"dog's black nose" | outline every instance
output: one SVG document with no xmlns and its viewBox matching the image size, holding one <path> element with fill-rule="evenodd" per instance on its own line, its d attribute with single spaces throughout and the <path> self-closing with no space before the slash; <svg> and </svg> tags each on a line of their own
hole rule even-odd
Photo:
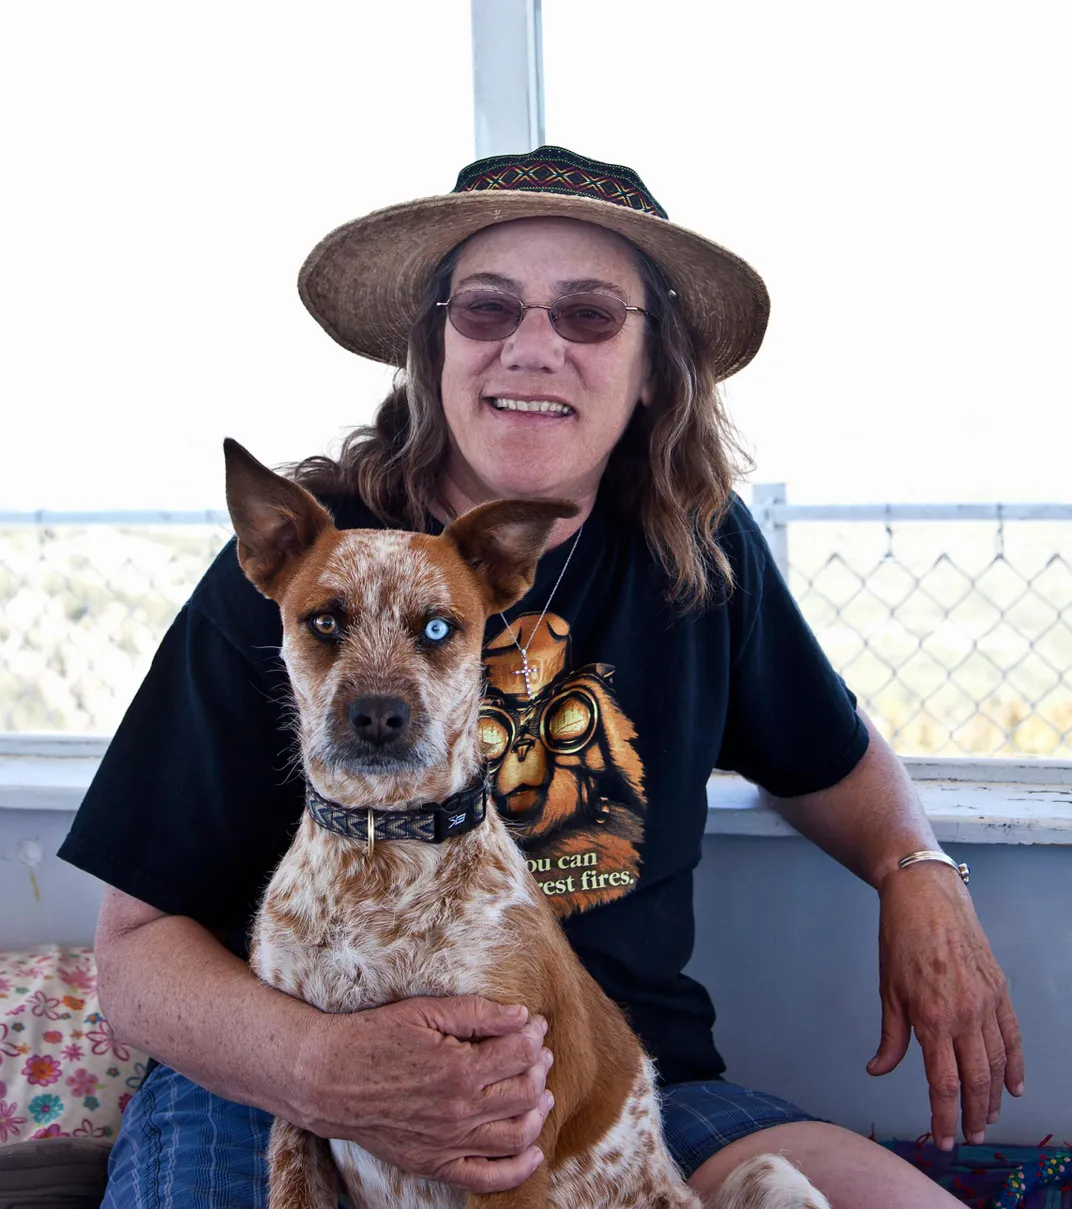
<svg viewBox="0 0 1072 1209">
<path fill-rule="evenodd" d="M 370 695 L 355 700 L 348 706 L 348 715 L 352 726 L 359 737 L 377 746 L 382 746 L 398 739 L 404 734 L 409 720 L 409 708 L 405 701 L 396 697 Z"/>
</svg>

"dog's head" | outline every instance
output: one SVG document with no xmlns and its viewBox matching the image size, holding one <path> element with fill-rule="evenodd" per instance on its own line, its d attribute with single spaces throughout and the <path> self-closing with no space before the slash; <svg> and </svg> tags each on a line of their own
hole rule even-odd
<svg viewBox="0 0 1072 1209">
<path fill-rule="evenodd" d="M 298 710 L 300 742 L 307 774 L 319 793 L 347 804 L 387 804 L 446 796 L 462 787 L 476 772 L 480 756 L 476 735 L 482 669 L 481 648 L 485 618 L 510 606 L 527 592 L 556 519 L 576 515 L 576 506 L 564 501 L 505 500 L 482 505 L 456 520 L 438 537 L 388 530 L 337 530 L 328 511 L 304 488 L 271 472 L 234 441 L 225 442 L 228 506 L 238 539 L 238 560 L 251 583 L 280 606 L 284 633 L 282 650 Z"/>
</svg>

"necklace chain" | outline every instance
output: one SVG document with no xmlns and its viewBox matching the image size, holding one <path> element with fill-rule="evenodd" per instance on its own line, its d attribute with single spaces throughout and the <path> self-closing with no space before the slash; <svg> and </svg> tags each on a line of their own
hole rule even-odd
<svg viewBox="0 0 1072 1209">
<path fill-rule="evenodd" d="M 550 606 L 552 600 L 564 576 L 579 542 L 583 528 L 583 523 L 578 530 L 566 559 L 527 643 L 522 648 L 518 635 L 514 633 L 511 623 L 506 620 L 504 613 L 499 613 L 522 657 L 522 670 L 514 674 L 524 677 L 526 695 L 531 696 L 531 680 L 533 671 L 528 662 L 527 653 Z"/>
</svg>

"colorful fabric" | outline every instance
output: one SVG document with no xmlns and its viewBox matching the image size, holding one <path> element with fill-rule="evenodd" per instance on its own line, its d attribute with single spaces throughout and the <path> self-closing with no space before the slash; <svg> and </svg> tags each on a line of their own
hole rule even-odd
<svg viewBox="0 0 1072 1209">
<path fill-rule="evenodd" d="M 146 1057 L 118 1039 L 100 1012 L 96 992 L 96 970 L 91 950 L 50 945 L 19 952 L 0 952 L 0 1145 L 45 1137 L 113 1138 L 118 1131 L 122 1112 L 144 1077 Z"/>
<path fill-rule="evenodd" d="M 586 196 L 667 219 L 667 213 L 649 192 L 640 177 L 630 168 L 591 160 L 561 147 L 543 146 L 523 156 L 515 154 L 490 157 L 480 160 L 462 170 L 453 192 L 458 193 L 496 189 Z"/>
<path fill-rule="evenodd" d="M 959 1146 L 946 1155 L 925 1137 L 914 1143 L 894 1141 L 883 1144 L 914 1165 L 972 1209 L 1072 1209 L 1072 1147 L 1021 1147 Z"/>
</svg>

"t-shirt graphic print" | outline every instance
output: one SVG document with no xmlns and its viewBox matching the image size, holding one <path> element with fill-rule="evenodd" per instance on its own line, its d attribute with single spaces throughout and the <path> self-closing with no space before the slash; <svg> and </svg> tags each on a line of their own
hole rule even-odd
<svg viewBox="0 0 1072 1209">
<path fill-rule="evenodd" d="M 480 737 L 487 753 L 494 801 L 526 855 L 528 866 L 560 918 L 624 897 L 638 881 L 645 814 L 644 769 L 634 745 L 637 731 L 618 703 L 612 684 L 614 666 L 594 662 L 572 670 L 570 625 L 559 615 L 526 613 L 505 626 L 486 643 L 484 653 L 487 681 L 480 717 Z"/>
</svg>

